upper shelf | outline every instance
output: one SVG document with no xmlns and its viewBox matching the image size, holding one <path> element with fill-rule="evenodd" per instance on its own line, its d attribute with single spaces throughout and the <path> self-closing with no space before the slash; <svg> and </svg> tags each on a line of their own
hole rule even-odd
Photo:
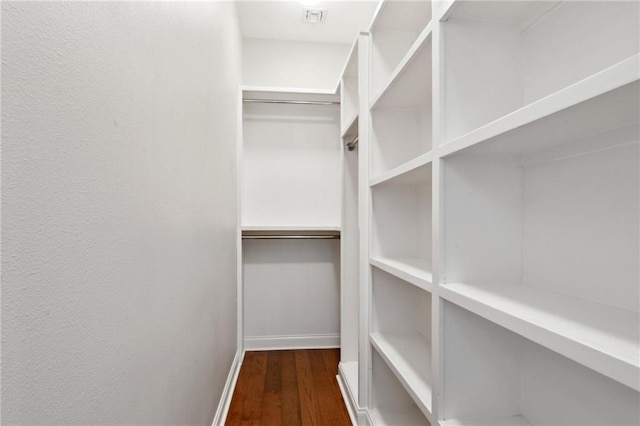
<svg viewBox="0 0 640 426">
<path fill-rule="evenodd" d="M 359 93 L 358 62 L 358 38 L 352 46 L 351 51 L 341 77 L 341 132 L 343 136 L 358 117 L 359 105 Z"/>
<path fill-rule="evenodd" d="M 431 107 L 431 92 L 432 80 L 431 76 L 432 62 L 431 23 L 423 31 L 390 75 L 386 83 L 371 103 L 370 108 L 383 107 Z"/>
<path fill-rule="evenodd" d="M 412 47 L 431 20 L 431 1 L 402 1 L 384 0 L 380 4 L 374 16 L 370 31 L 372 36 L 372 44 L 371 67 L 372 72 L 370 85 L 372 94 L 377 97 L 389 83 L 390 78 L 407 53 Z"/>
<path fill-rule="evenodd" d="M 537 287 L 522 285 L 473 286 L 467 284 L 457 283 L 440 286 L 440 293 L 443 298 L 510 330 L 626 385 L 636 390 L 640 390 L 640 318 L 639 313 Z"/>
<path fill-rule="evenodd" d="M 386 183 L 401 185 L 424 185 L 431 182 L 431 168 L 427 167 L 432 163 L 432 153 L 428 152 L 397 167 L 371 179 L 370 184 L 371 187 Z"/>
<path fill-rule="evenodd" d="M 466 134 L 440 148 L 440 156 L 446 156 L 471 146 L 491 139 L 497 142 L 502 139 L 509 140 L 510 150 L 522 152 L 522 146 L 530 145 L 532 149 L 541 149 L 552 145 L 556 145 L 638 122 L 639 106 L 640 54 L 634 56 L 594 75 Z"/>
</svg>

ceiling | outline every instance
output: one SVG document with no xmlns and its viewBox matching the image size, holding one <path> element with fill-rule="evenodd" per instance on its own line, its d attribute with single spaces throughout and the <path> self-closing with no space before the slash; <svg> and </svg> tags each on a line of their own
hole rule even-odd
<svg viewBox="0 0 640 426">
<path fill-rule="evenodd" d="M 378 0 L 330 0 L 318 1 L 314 6 L 304 6 L 309 0 L 298 1 L 294 0 L 237 0 L 238 11 L 241 30 L 243 37 L 254 38 L 333 43 L 353 43 L 358 32 L 369 28 Z M 326 18 L 322 24 L 311 24 L 303 22 L 303 10 L 306 8 L 327 10 Z"/>
</svg>

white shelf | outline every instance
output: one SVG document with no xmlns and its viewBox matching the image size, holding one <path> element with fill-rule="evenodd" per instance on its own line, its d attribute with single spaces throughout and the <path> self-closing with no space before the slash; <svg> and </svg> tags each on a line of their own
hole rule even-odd
<svg viewBox="0 0 640 426">
<path fill-rule="evenodd" d="M 340 232 L 341 228 L 340 226 L 311 225 L 290 226 L 275 225 L 243 225 L 242 228 L 243 233 L 246 232 L 277 232 L 279 231 L 286 232 Z"/>
<path fill-rule="evenodd" d="M 356 112 L 353 116 L 349 118 L 347 124 L 342 132 L 342 135 L 341 135 L 343 139 L 347 138 L 351 138 L 356 137 L 354 136 L 358 134 L 358 123 L 359 115 L 356 110 Z"/>
<path fill-rule="evenodd" d="M 466 284 L 447 284 L 440 286 L 440 295 L 447 300 L 506 328 L 636 390 L 640 390 L 640 352 L 639 331 L 640 318 L 638 312 L 629 311 L 587 300 L 535 287 L 522 285 L 488 286 L 477 287 Z"/>
<path fill-rule="evenodd" d="M 358 54 L 358 39 L 356 38 L 349 55 L 341 76 L 341 133 L 343 136 L 346 134 L 357 119 L 359 110 L 359 94 Z"/>
<path fill-rule="evenodd" d="M 386 272 L 412 284 L 426 291 L 431 292 L 432 282 L 431 266 L 429 261 L 425 259 L 414 258 L 394 259 L 382 257 L 370 257 L 370 264 Z"/>
<path fill-rule="evenodd" d="M 394 1 L 382 0 L 375 14 L 370 30 L 372 42 L 371 57 L 371 66 L 372 72 L 370 85 L 372 94 L 379 94 L 388 84 L 392 74 L 397 70 L 400 63 L 414 44 L 430 21 L 432 5 L 430 1 Z"/>
<path fill-rule="evenodd" d="M 640 55 L 636 55 L 592 76 L 483 126 L 441 147 L 440 156 L 446 156 L 466 148 L 491 139 L 498 139 L 502 136 L 520 140 L 516 147 L 527 143 L 538 149 L 595 134 L 614 128 L 622 127 L 638 121 L 638 108 L 640 69 Z"/>
<path fill-rule="evenodd" d="M 440 426 L 534 426 L 522 416 L 508 416 L 506 417 L 471 419 L 454 419 L 444 420 L 440 422 Z"/>
<path fill-rule="evenodd" d="M 432 57 L 431 39 L 432 27 L 429 23 L 391 74 L 380 92 L 375 96 L 370 104 L 371 111 L 378 107 L 421 107 L 430 102 L 431 88 L 431 71 Z"/>
<path fill-rule="evenodd" d="M 374 408 L 369 411 L 375 426 L 380 425 L 380 426 L 419 425 L 426 424 L 425 419 L 418 410 L 412 410 L 404 408 Z"/>
<path fill-rule="evenodd" d="M 548 2 L 531 1 L 526 2 L 460 1 L 453 4 L 441 26 L 443 31 L 442 70 L 445 76 L 441 87 L 443 114 L 444 142 L 453 141 L 490 123 L 584 81 L 640 53 L 638 22 L 640 2 L 576 1 Z M 546 103 L 544 113 L 549 114 L 557 106 Z M 594 94 L 587 94 L 582 100 L 590 99 Z M 578 90 L 575 98 L 585 95 Z M 608 76 L 603 78 L 606 87 Z M 528 117 L 523 124 L 532 120 Z"/>
<path fill-rule="evenodd" d="M 370 186 L 374 186 L 385 183 L 392 183 L 400 185 L 417 185 L 426 184 L 431 182 L 431 169 L 423 166 L 431 165 L 433 154 L 429 152 L 422 155 L 396 167 L 370 180 Z"/>
<path fill-rule="evenodd" d="M 377 332 L 370 335 L 370 341 L 381 357 L 410 395 L 425 416 L 431 421 L 432 416 L 431 405 L 431 350 L 429 341 L 419 333 L 401 334 L 381 333 Z"/>
</svg>

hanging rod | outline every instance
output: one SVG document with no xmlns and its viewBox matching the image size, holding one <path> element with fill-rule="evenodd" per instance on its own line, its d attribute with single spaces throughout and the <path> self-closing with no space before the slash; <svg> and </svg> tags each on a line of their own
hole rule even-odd
<svg viewBox="0 0 640 426">
<path fill-rule="evenodd" d="M 261 103 L 284 104 L 290 104 L 313 105 L 340 105 L 340 102 L 336 101 L 313 101 L 291 100 L 280 100 L 258 99 L 243 99 L 243 102 L 252 103 Z"/>
<path fill-rule="evenodd" d="M 340 235 L 243 235 L 241 239 L 340 239 Z"/>
<path fill-rule="evenodd" d="M 358 144 L 359 140 L 359 137 L 357 137 L 352 141 L 350 142 L 345 145 L 348 150 L 349 151 L 353 151 Z"/>
</svg>

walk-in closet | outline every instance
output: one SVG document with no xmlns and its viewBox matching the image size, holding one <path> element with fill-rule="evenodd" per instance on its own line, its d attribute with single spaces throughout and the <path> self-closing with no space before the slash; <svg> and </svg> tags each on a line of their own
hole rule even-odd
<svg viewBox="0 0 640 426">
<path fill-rule="evenodd" d="M 334 335 L 340 339 L 316 340 L 341 347 L 337 381 L 354 425 L 442 424 L 447 426 L 576 425 L 631 425 L 640 422 L 640 251 L 640 134 L 640 3 L 627 1 L 382 1 L 378 3 L 368 26 L 357 33 L 343 62 L 335 94 L 243 92 L 242 193 L 242 254 L 245 349 L 251 350 L 260 333 Z M 304 100 L 298 104 L 282 104 L 275 98 Z M 291 329 L 268 329 L 273 323 L 285 324 Z M 330 100 L 325 107 L 312 103 L 317 100 Z M 249 100 L 262 95 L 269 103 Z M 296 301 L 308 296 L 308 305 Z"/>
<path fill-rule="evenodd" d="M 208 0 L 200 1 L 0 1 L 1 129 L 1 373 L 0 424 L 54 425 L 519 426 L 640 426 L 640 0 Z"/>
</svg>

